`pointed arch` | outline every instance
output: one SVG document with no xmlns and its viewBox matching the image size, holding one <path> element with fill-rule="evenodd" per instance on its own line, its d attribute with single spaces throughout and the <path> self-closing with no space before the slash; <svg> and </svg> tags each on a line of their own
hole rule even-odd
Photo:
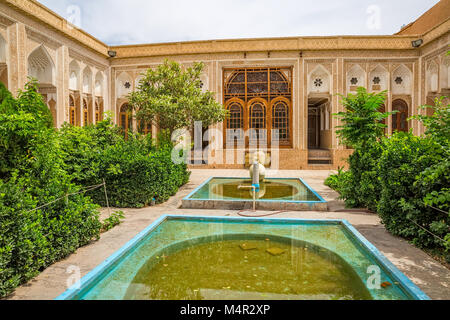
<svg viewBox="0 0 450 320">
<path fill-rule="evenodd" d="M 366 84 L 366 73 L 362 67 L 358 64 L 354 64 L 349 70 L 347 74 L 347 87 L 349 92 L 351 91 L 355 92 L 356 91 L 358 87 L 367 87 Z"/>
<path fill-rule="evenodd" d="M 409 108 L 407 102 L 406 102 L 402 99 L 397 99 L 393 101 L 392 106 L 392 110 L 394 111 L 398 111 L 397 113 L 392 116 L 393 117 L 392 130 L 394 131 L 398 131 L 407 132 L 409 129 L 408 123 L 409 113 Z"/>
<path fill-rule="evenodd" d="M 128 131 L 133 129 L 133 123 L 132 112 L 130 108 L 130 106 L 128 102 L 124 102 L 119 108 L 119 125 L 122 129 L 126 138 L 128 135 Z"/>
<path fill-rule="evenodd" d="M 51 57 L 46 49 L 43 45 L 39 45 L 34 51 L 32 51 L 28 57 L 28 75 L 34 78 L 36 78 L 40 86 L 55 86 L 55 65 Z"/>
<path fill-rule="evenodd" d="M 98 71 L 95 77 L 95 82 L 94 87 L 95 93 L 94 91 L 95 96 L 100 97 L 104 96 L 103 95 L 103 73 L 100 71 Z"/>
<path fill-rule="evenodd" d="M 327 70 L 321 65 L 317 65 L 310 74 L 308 78 L 309 78 L 309 91 L 313 93 L 327 93 L 331 92 L 331 76 Z"/>
<path fill-rule="evenodd" d="M 392 76 L 391 82 L 392 92 L 394 94 L 411 94 L 412 92 L 412 74 L 410 69 L 403 64 L 399 66 L 393 71 Z"/>
<path fill-rule="evenodd" d="M 138 88 L 140 84 L 140 81 L 144 78 L 145 74 L 144 73 L 140 73 L 135 79 L 135 88 Z"/>
<path fill-rule="evenodd" d="M 388 90 L 388 85 L 389 75 L 388 71 L 385 67 L 380 64 L 379 64 L 369 72 L 369 89 L 372 91 L 383 91 Z"/>
<path fill-rule="evenodd" d="M 427 92 L 431 92 L 435 93 L 438 91 L 439 83 L 439 69 L 438 64 L 434 61 L 430 61 L 428 65 L 426 73 L 427 87 Z"/>
<path fill-rule="evenodd" d="M 82 84 L 83 92 L 83 93 L 88 94 L 92 94 L 92 72 L 90 67 L 88 66 L 86 66 L 83 70 Z"/>
<path fill-rule="evenodd" d="M 80 68 L 79 64 L 76 60 L 72 60 L 72 61 L 69 65 L 69 89 L 73 91 L 79 91 Z"/>
<path fill-rule="evenodd" d="M 261 98 L 254 98 L 248 102 L 249 123 L 249 127 L 250 131 L 249 133 L 250 141 L 253 143 L 257 142 L 261 143 L 267 140 L 267 124 L 270 123 L 270 117 L 268 117 L 267 108 L 268 104 L 266 100 Z"/>
<path fill-rule="evenodd" d="M 279 145 L 289 145 L 291 140 L 292 124 L 291 125 L 292 114 L 291 105 L 289 99 L 282 97 L 278 97 L 272 101 L 271 106 L 271 110 L 272 126 L 272 130 L 278 130 L 278 137 Z M 276 138 L 272 136 L 272 140 Z"/>
<path fill-rule="evenodd" d="M 117 78 L 116 85 L 116 92 L 117 98 L 123 98 L 127 96 L 132 92 L 133 88 L 133 80 L 131 76 L 126 72 L 122 72 Z"/>
<path fill-rule="evenodd" d="M 226 126 L 225 135 L 225 140 L 228 146 L 234 147 L 237 139 L 237 144 L 242 146 L 244 144 L 245 130 L 246 124 L 245 122 L 247 118 L 244 101 L 238 98 L 232 98 L 226 103 L 225 107 L 229 113 L 229 117 L 225 121 L 225 128 Z"/>
</svg>

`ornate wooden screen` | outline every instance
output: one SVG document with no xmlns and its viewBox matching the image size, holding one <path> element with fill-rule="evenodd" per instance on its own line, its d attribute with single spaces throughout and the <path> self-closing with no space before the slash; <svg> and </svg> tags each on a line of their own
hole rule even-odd
<svg viewBox="0 0 450 320">
<path fill-rule="evenodd" d="M 72 96 L 69 96 L 69 123 L 74 126 L 76 125 L 76 111 L 75 102 Z"/>
<path fill-rule="evenodd" d="M 226 134 L 226 141 L 227 145 L 231 145 L 235 146 L 235 144 L 241 145 L 244 143 L 243 138 L 244 138 L 244 134 L 243 130 L 245 125 L 244 124 L 244 117 L 245 117 L 243 100 L 237 99 L 230 99 L 226 107 L 229 112 L 229 117 L 226 122 L 226 130 L 234 130 L 235 134 L 232 136 Z"/>
<path fill-rule="evenodd" d="M 87 103 L 87 102 L 84 98 L 83 100 L 83 125 L 85 126 L 89 124 L 89 109 Z"/>
<path fill-rule="evenodd" d="M 272 103 L 272 129 L 278 129 L 278 138 L 281 145 L 285 144 L 290 142 L 290 130 L 291 132 L 290 123 L 290 119 L 291 115 L 290 110 L 290 101 L 282 97 L 275 99 Z"/>
<path fill-rule="evenodd" d="M 292 67 L 280 67 L 278 68 L 250 68 L 224 69 L 223 78 L 223 88 L 224 104 L 230 113 L 230 117 L 226 121 L 225 129 L 242 129 L 246 131 L 253 129 L 257 131 L 249 131 L 249 143 L 256 139 L 266 139 L 268 147 L 272 139 L 271 132 L 272 129 L 279 129 L 280 146 L 291 146 L 292 140 Z M 262 135 L 261 129 L 265 129 L 266 135 Z M 224 141 L 229 142 L 228 138 Z"/>
<path fill-rule="evenodd" d="M 126 103 L 121 106 L 119 113 L 119 125 L 123 130 L 125 134 L 126 137 L 128 133 L 128 131 L 133 129 L 133 124 L 132 115 L 129 104 L 127 103 Z"/>
<path fill-rule="evenodd" d="M 398 99 L 393 101 L 393 111 L 398 111 L 397 113 L 393 115 L 393 120 L 392 127 L 393 131 L 400 131 L 407 132 L 409 129 L 407 120 L 409 116 L 408 104 L 403 100 L 402 99 Z"/>
<path fill-rule="evenodd" d="M 266 106 L 267 104 L 265 100 L 259 98 L 255 98 L 249 102 L 249 107 L 250 121 L 249 130 L 250 128 L 249 137 L 250 143 L 254 145 L 258 142 L 263 143 L 261 144 L 267 143 L 267 137 L 264 133 L 267 128 L 267 110 Z"/>
<path fill-rule="evenodd" d="M 95 122 L 98 123 L 98 122 L 103 120 L 103 115 L 102 117 L 103 111 L 102 113 L 101 107 L 100 107 L 98 102 L 96 102 L 95 105 Z"/>
</svg>

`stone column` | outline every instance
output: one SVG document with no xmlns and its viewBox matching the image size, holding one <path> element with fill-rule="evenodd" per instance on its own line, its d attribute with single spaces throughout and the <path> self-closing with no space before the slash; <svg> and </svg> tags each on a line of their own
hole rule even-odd
<svg viewBox="0 0 450 320">
<path fill-rule="evenodd" d="M 55 83 L 56 87 L 56 103 L 57 115 L 56 124 L 59 129 L 65 121 L 69 122 L 69 111 L 68 107 L 69 95 L 69 52 L 68 47 L 62 46 L 55 51 L 57 56 L 56 67 L 56 79 Z"/>
<path fill-rule="evenodd" d="M 21 23 L 15 23 L 8 27 L 7 31 L 8 35 L 8 39 L 7 39 L 9 51 L 7 65 L 8 63 L 8 83 L 9 89 L 16 97 L 18 89 L 23 89 L 27 81 L 28 72 L 27 68 L 26 41 L 27 38 L 26 33 L 25 25 Z"/>
</svg>

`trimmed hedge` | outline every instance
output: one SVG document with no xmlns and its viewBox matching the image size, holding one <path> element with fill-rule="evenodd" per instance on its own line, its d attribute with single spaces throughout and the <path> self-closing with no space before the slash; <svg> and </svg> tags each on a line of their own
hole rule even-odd
<svg viewBox="0 0 450 320">
<path fill-rule="evenodd" d="M 176 193 L 179 187 L 188 182 L 189 174 L 186 165 L 176 165 L 171 161 L 171 146 L 155 148 L 150 138 L 131 135 L 125 140 L 120 129 L 114 126 L 109 119 L 96 125 L 81 128 L 68 126 L 59 131 L 53 130 L 51 114 L 37 91 L 37 84 L 31 81 L 15 100 L 0 82 L 0 297 L 5 297 L 18 286 L 26 282 L 53 263 L 68 256 L 78 248 L 99 238 L 102 225 L 99 219 L 98 204 L 107 205 L 103 188 L 80 194 L 89 186 L 102 184 L 105 178 L 108 188 L 110 205 L 120 207 L 143 207 L 152 201 L 163 202 Z M 46 204 L 50 205 L 35 210 Z"/>
<path fill-rule="evenodd" d="M 171 146 L 162 146 L 157 149 L 150 138 L 138 135 L 129 134 L 126 141 L 115 126 L 108 119 L 97 125 L 80 128 L 66 126 L 60 131 L 61 141 L 64 151 L 66 169 L 78 183 L 86 187 L 106 182 L 110 206 L 121 208 L 139 208 L 147 206 L 155 199 L 156 203 L 161 203 L 166 201 L 177 192 L 180 187 L 188 182 L 190 175 L 185 164 L 175 165 L 171 157 Z M 103 189 L 98 189 L 89 194 L 96 204 L 106 206 L 106 197 Z"/>
<path fill-rule="evenodd" d="M 35 208 L 54 201 L 68 194 L 80 192 L 80 187 L 73 183 L 71 178 L 64 169 L 64 165 L 56 132 L 51 128 L 52 120 L 48 110 L 37 91 L 34 83 L 29 83 L 25 92 L 20 93 L 18 99 L 13 99 L 4 86 L 0 86 L 0 120 L 0 154 L 2 158 L 0 165 L 0 297 L 4 297 L 13 291 L 15 287 L 31 279 L 46 267 L 72 253 L 78 248 L 99 237 L 101 225 L 99 219 L 98 206 L 93 204 L 90 198 L 80 195 L 68 197 L 67 201 L 61 200 L 41 209 L 33 211 Z"/>
</svg>

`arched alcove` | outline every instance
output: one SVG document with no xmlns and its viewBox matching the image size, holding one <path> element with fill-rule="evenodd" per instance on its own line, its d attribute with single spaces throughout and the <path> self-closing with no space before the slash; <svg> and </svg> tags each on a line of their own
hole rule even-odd
<svg viewBox="0 0 450 320">
<path fill-rule="evenodd" d="M 309 89 L 310 93 L 330 93 L 331 89 L 331 78 L 328 72 L 322 65 L 317 65 L 311 73 L 309 77 Z"/>
<path fill-rule="evenodd" d="M 350 69 L 347 74 L 347 87 L 349 92 L 354 92 L 356 91 L 358 87 L 366 87 L 366 73 L 362 67 L 358 64 L 354 64 Z"/>
<path fill-rule="evenodd" d="M 91 69 L 87 66 L 86 66 L 83 71 L 83 93 L 88 94 L 92 94 L 92 73 Z"/>
<path fill-rule="evenodd" d="M 409 68 L 402 64 L 393 71 L 392 76 L 391 82 L 392 92 L 394 94 L 408 94 L 408 95 L 412 93 L 412 74 Z"/>
<path fill-rule="evenodd" d="M 133 80 L 131 76 L 127 73 L 126 72 L 122 72 L 117 78 L 116 85 L 116 92 L 117 98 L 123 98 L 127 96 L 132 92 L 133 88 Z"/>
<path fill-rule="evenodd" d="M 79 85 L 80 71 L 80 67 L 77 61 L 73 60 L 69 65 L 69 89 L 74 91 L 78 91 L 80 90 Z"/>
<path fill-rule="evenodd" d="M 370 91 L 383 91 L 388 90 L 388 86 L 389 74 L 387 70 L 381 65 L 377 65 L 369 74 L 369 87 Z"/>
<path fill-rule="evenodd" d="M 95 79 L 94 90 L 95 88 L 95 96 L 100 97 L 104 96 L 103 95 L 103 75 L 101 71 L 97 72 Z"/>
<path fill-rule="evenodd" d="M 428 65 L 426 73 L 427 87 L 427 93 L 435 93 L 438 91 L 439 83 L 439 74 L 437 62 L 431 61 Z"/>
<path fill-rule="evenodd" d="M 41 87 L 45 87 L 54 86 L 55 82 L 55 67 L 53 62 L 48 52 L 43 45 L 42 45 L 37 48 L 29 55 L 28 60 L 28 75 L 36 79 Z"/>
</svg>

